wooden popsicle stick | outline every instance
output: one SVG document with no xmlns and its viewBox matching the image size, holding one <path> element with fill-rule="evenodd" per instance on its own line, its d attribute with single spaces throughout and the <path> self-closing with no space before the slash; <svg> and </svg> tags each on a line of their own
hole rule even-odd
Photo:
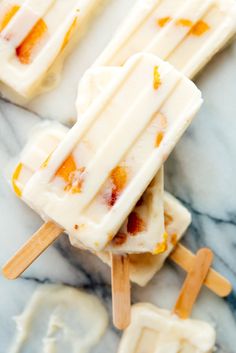
<svg viewBox="0 0 236 353">
<path fill-rule="evenodd" d="M 63 231 L 64 230 L 52 222 L 48 222 L 43 224 L 41 228 L 37 231 L 34 234 L 16 253 L 4 266 L 2 270 L 3 275 L 8 279 L 15 279 L 21 275 L 40 255 L 43 252 L 60 236 Z"/>
<path fill-rule="evenodd" d="M 212 269 L 210 269 L 206 278 L 205 277 L 204 285 L 207 287 L 217 295 L 221 297 L 225 297 L 229 295 L 230 294 L 232 290 L 232 286 L 230 282 L 224 277 L 216 271 Z M 182 245 L 178 243 L 174 250 L 170 255 L 170 259 L 180 266 L 183 269 L 187 272 L 189 272 L 193 265 L 195 261 L 196 257 L 192 252 Z"/>
<path fill-rule="evenodd" d="M 131 292 L 130 288 L 129 265 L 129 260 L 128 256 L 124 255 L 111 254 L 111 265 L 112 287 L 112 294 L 113 316 L 113 323 L 118 329 L 123 330 L 130 324 L 131 316 Z"/>
<path fill-rule="evenodd" d="M 208 273 L 213 260 L 213 255 L 212 250 L 205 248 L 199 250 L 197 254 L 193 265 L 191 269 L 188 273 L 174 308 L 172 311 L 182 319 L 186 319 L 190 317 L 194 305 L 202 287 L 205 279 Z"/>
</svg>

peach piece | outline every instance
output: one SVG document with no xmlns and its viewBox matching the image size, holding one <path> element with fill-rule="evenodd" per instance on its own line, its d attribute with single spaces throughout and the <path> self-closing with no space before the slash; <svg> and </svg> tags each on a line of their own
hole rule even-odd
<svg viewBox="0 0 236 353">
<path fill-rule="evenodd" d="M 44 37 L 48 30 L 47 26 L 43 19 L 39 19 L 39 20 L 35 25 L 30 32 L 23 41 L 16 49 L 16 54 L 19 60 L 22 64 L 30 64 L 32 60 L 32 56 L 33 52 L 36 47 Z"/>
<path fill-rule="evenodd" d="M 190 34 L 198 36 L 201 36 L 202 35 L 210 29 L 210 26 L 205 22 L 201 20 L 199 21 L 191 28 L 190 33 Z"/>
<path fill-rule="evenodd" d="M 168 16 L 166 17 L 164 17 L 157 20 L 157 22 L 160 27 L 164 27 L 167 23 L 171 21 L 172 18 Z"/>
<path fill-rule="evenodd" d="M 173 221 L 173 217 L 165 211 L 164 213 L 164 217 L 165 227 L 168 227 Z"/>
<path fill-rule="evenodd" d="M 112 189 L 111 194 L 108 201 L 107 201 L 109 206 L 112 207 L 116 202 L 120 194 L 124 188 L 127 182 L 127 173 L 126 168 L 121 166 L 118 166 L 112 170 L 110 176 L 110 178 L 112 182 Z"/>
<path fill-rule="evenodd" d="M 155 250 L 154 253 L 156 255 L 166 252 L 164 251 L 167 251 L 168 247 L 168 238 L 169 236 L 167 232 L 166 231 L 163 235 L 163 241 L 159 243 L 158 242 Z"/>
<path fill-rule="evenodd" d="M 83 182 L 83 173 L 85 169 L 84 167 L 77 168 L 76 163 L 72 155 L 70 155 L 59 168 L 56 173 L 55 176 L 64 179 L 66 185 L 64 189 L 66 191 L 73 193 L 80 193 L 81 191 L 82 186 Z"/>
<path fill-rule="evenodd" d="M 190 20 L 185 18 L 181 18 L 176 21 L 176 25 L 186 27 L 191 27 L 193 26 L 193 22 Z"/>
<path fill-rule="evenodd" d="M 145 230 L 145 224 L 144 222 L 136 212 L 132 212 L 129 216 L 128 218 L 127 229 L 128 233 L 129 233 L 133 236 L 134 236 L 141 232 Z"/>
<path fill-rule="evenodd" d="M 23 167 L 22 163 L 19 163 L 16 168 L 12 176 L 12 183 L 13 189 L 17 196 L 20 197 L 22 196 L 22 190 L 20 190 L 20 189 L 17 185 L 17 183 L 16 183 L 18 179 Z"/>
<path fill-rule="evenodd" d="M 126 242 L 127 238 L 127 234 L 125 233 L 119 232 L 113 239 L 112 241 L 113 245 L 118 246 L 120 246 Z"/>
<path fill-rule="evenodd" d="M 163 132 L 159 132 L 156 137 L 155 146 L 155 147 L 159 147 L 164 137 L 164 133 Z"/>
<path fill-rule="evenodd" d="M 75 29 L 77 22 L 77 17 L 75 17 L 70 27 L 65 36 L 62 44 L 61 51 L 65 48 L 71 38 L 72 35 Z"/>
<path fill-rule="evenodd" d="M 21 7 L 17 5 L 13 5 L 5 14 L 0 20 L 0 32 L 6 27 L 12 18 L 13 18 L 20 8 Z"/>
<path fill-rule="evenodd" d="M 77 168 L 76 165 L 75 161 L 72 155 L 70 155 L 63 163 L 59 168 L 56 173 L 55 176 L 63 178 L 66 183 L 70 182 L 71 174 L 76 171 Z"/>
<path fill-rule="evenodd" d="M 158 70 L 158 66 L 155 66 L 154 68 L 153 77 L 154 75 L 153 80 L 153 86 L 156 91 L 160 86 L 161 84 L 160 74 Z"/>
</svg>

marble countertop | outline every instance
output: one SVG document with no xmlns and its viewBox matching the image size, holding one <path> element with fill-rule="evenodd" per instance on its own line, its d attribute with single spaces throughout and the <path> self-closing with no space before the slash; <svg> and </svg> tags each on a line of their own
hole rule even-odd
<svg viewBox="0 0 236 353">
<path fill-rule="evenodd" d="M 234 291 L 227 299 L 220 299 L 206 289 L 203 290 L 194 309 L 193 317 L 209 321 L 217 328 L 217 353 L 235 353 L 236 315 L 236 237 L 236 185 L 235 181 L 236 169 L 236 140 L 235 136 L 236 126 L 236 43 L 234 42 L 215 58 L 196 79 L 196 83 L 202 91 L 205 103 L 197 117 L 167 162 L 165 169 L 165 177 L 166 188 L 185 204 L 192 213 L 193 222 L 184 239 L 185 244 L 194 251 L 203 246 L 211 247 L 215 253 L 214 267 L 232 281 Z M 74 100 L 78 79 L 104 46 L 134 0 L 129 2 L 112 0 L 105 8 L 103 14 L 98 17 L 74 55 L 81 59 L 77 77 L 73 74 L 70 62 L 71 58 L 67 61 L 63 76 L 67 75 L 68 83 L 66 90 L 65 80 L 57 90 L 39 99 L 26 109 L 1 100 L 0 105 L 0 222 L 1 226 L 0 249 L 0 266 L 4 263 L 14 252 L 41 224 L 39 217 L 14 196 L 6 180 L 7 164 L 20 152 L 32 128 L 43 118 L 57 118 L 62 121 L 69 122 L 75 113 L 74 108 Z M 0 353 L 8 352 L 15 335 L 15 324 L 12 317 L 22 312 L 30 297 L 37 287 L 46 283 L 62 283 L 81 288 L 99 296 L 111 314 L 110 270 L 94 256 L 70 247 L 66 236 L 63 237 L 52 246 L 16 281 L 8 281 L 0 275 Z M 143 288 L 133 285 L 132 292 L 132 302 L 142 301 L 150 302 L 168 309 L 172 307 L 184 278 L 183 272 L 168 261 L 165 266 L 154 278 L 147 287 Z M 110 320 L 109 330 L 101 342 L 93 351 L 94 353 L 105 352 L 116 353 L 120 334 L 113 328 Z M 104 36 L 96 47 L 91 47 L 95 35 L 103 32 Z M 104 24 L 109 19 L 111 31 L 104 31 Z M 44 109 L 43 102 L 49 102 L 49 109 Z M 38 353 L 37 348 L 33 347 L 31 353 Z"/>
</svg>

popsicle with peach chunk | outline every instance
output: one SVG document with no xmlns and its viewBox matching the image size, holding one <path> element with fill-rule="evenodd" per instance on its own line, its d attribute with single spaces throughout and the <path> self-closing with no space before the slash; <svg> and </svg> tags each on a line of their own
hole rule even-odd
<svg viewBox="0 0 236 353">
<path fill-rule="evenodd" d="M 121 74 L 115 78 L 110 87 L 101 95 L 72 129 L 52 155 L 46 167 L 36 172 L 26 185 L 22 194 L 22 198 L 42 215 L 43 219 L 50 220 L 59 225 L 69 233 L 73 244 L 82 244 L 89 249 L 97 251 L 104 249 L 109 241 L 115 236 L 121 225 L 165 160 L 190 122 L 194 114 L 198 109 L 202 102 L 200 93 L 193 84 L 171 66 L 152 55 L 143 53 L 132 57 L 121 70 Z M 68 157 L 73 158 L 76 165 L 76 170 L 69 173 L 70 182 L 56 174 Z M 153 241 L 142 246 L 143 252 L 155 252 L 157 242 Z M 157 90 L 154 84 L 154 76 L 153 69 L 158 66 L 161 84 Z M 165 123 L 164 136 L 159 146 L 156 146 L 156 137 L 163 129 L 163 119 Z M 79 189 L 76 194 L 69 190 L 71 184 Z M 128 108 L 123 103 L 124 97 L 128 103 Z M 186 101 L 186 94 L 190 97 Z M 75 224 L 79 226 L 76 230 Z"/>
<path fill-rule="evenodd" d="M 223 48 L 236 32 L 236 4 L 234 0 L 139 0 L 123 24 L 118 30 L 108 45 L 100 56 L 95 62 L 95 66 L 116 66 L 123 65 L 128 58 L 137 52 L 144 51 L 152 53 L 169 62 L 186 75 L 191 78 L 199 72 L 210 60 L 217 52 Z"/>
<path fill-rule="evenodd" d="M 166 251 L 157 255 L 152 255 L 151 253 L 133 254 L 128 254 L 131 281 L 144 287 L 152 278 L 156 272 L 160 270 L 168 256 L 186 271 L 188 271 L 194 259 L 194 255 L 182 246 L 177 244 L 191 222 L 191 216 L 187 209 L 171 195 L 165 192 L 164 195 L 164 220 L 165 230 L 168 235 L 168 246 Z M 28 143 L 22 152 L 20 162 L 15 169 L 12 176 L 12 185 L 14 190 L 18 197 L 20 197 L 27 182 L 37 170 L 46 166 L 52 153 L 69 131 L 70 130 L 59 124 L 51 123 L 45 126 L 37 127 L 36 133 L 32 135 Z M 132 213 L 138 215 L 138 222 L 134 221 L 137 216 L 132 216 L 131 226 L 137 240 L 139 234 L 137 231 L 143 230 L 144 219 L 146 224 L 145 230 L 148 238 L 148 229 L 150 224 L 154 224 L 153 229 L 153 233 L 159 234 L 155 211 L 160 197 L 160 173 L 154 179 L 141 198 Z M 211 270 L 211 276 L 205 284 L 220 296 L 226 296 L 229 292 L 231 288 L 227 280 Z M 120 230 L 114 238 L 112 242 L 114 246 L 121 246 L 127 239 L 131 235 L 127 232 Z M 110 265 L 110 254 L 106 251 L 95 253 L 103 261 Z M 133 226 L 139 224 L 138 228 Z M 177 249 L 171 254 L 174 248 Z"/>
<path fill-rule="evenodd" d="M 75 44 L 78 42 L 84 27 L 86 26 L 92 11 L 97 7 L 101 0 L 72 0 L 68 1 L 52 0 L 37 1 L 33 0 L 16 0 L 12 1 L 8 0 L 4 0 L 0 4 L 0 80 L 18 94 L 27 98 L 39 93 L 43 80 L 48 74 L 54 62 L 61 57 L 62 61 Z"/>
</svg>

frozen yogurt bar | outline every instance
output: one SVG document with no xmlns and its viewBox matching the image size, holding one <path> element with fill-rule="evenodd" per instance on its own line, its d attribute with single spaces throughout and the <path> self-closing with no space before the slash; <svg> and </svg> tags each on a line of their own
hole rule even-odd
<svg viewBox="0 0 236 353">
<path fill-rule="evenodd" d="M 0 3 L 0 80 L 13 91 L 24 97 L 29 98 L 37 93 L 43 80 L 49 80 L 48 73 L 54 63 L 58 64 L 56 69 L 60 70 L 59 58 L 62 61 L 69 52 L 77 43 L 84 31 L 91 14 L 99 4 L 99 0 L 45 0 L 41 1 L 37 0 L 2 0 Z"/>
<path fill-rule="evenodd" d="M 197 74 L 216 53 L 224 47 L 227 43 L 236 33 L 236 1 L 230 0 L 139 0 L 127 18 L 98 59 L 94 65 L 116 66 L 123 65 L 130 56 L 138 52 L 143 51 L 152 53 L 169 62 L 186 75 L 191 78 Z"/>
<path fill-rule="evenodd" d="M 62 227 L 68 233 L 74 237 L 74 244 L 82 244 L 87 248 L 97 251 L 102 250 L 114 237 L 122 224 L 169 155 L 202 103 L 201 93 L 193 83 L 167 63 L 152 55 L 144 53 L 133 57 L 124 65 L 122 75 L 116 78 L 112 83 L 85 113 L 80 120 L 69 132 L 42 168 L 35 173 L 26 185 L 22 194 L 23 199 L 46 220 L 50 220 Z M 155 248 L 156 242 L 148 251 L 153 252 Z M 124 98 L 129 104 L 124 104 Z"/>
</svg>

